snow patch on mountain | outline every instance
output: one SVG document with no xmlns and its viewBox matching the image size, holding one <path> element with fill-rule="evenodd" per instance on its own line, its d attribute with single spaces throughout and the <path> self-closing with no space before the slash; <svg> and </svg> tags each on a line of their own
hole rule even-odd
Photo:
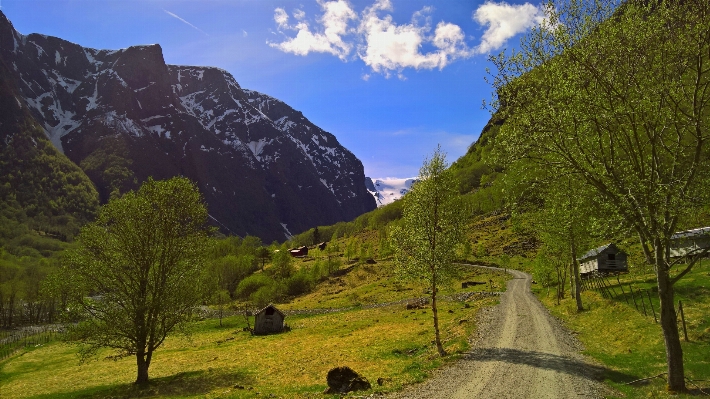
<svg viewBox="0 0 710 399">
<path fill-rule="evenodd" d="M 418 180 L 415 178 L 394 178 L 390 177 L 373 179 L 366 177 L 366 184 L 368 191 L 375 199 L 379 208 L 380 207 L 389 204 L 403 197 L 406 193 L 410 191 L 413 185 Z"/>
</svg>

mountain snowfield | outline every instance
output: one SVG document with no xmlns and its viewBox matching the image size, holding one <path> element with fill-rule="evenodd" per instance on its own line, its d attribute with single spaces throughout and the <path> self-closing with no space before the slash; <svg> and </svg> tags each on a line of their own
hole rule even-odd
<svg viewBox="0 0 710 399">
<path fill-rule="evenodd" d="M 397 178 L 387 177 L 385 178 L 366 178 L 366 187 L 376 200 L 378 207 L 384 206 L 402 198 L 406 193 L 410 191 L 412 186 L 417 180 L 417 178 Z"/>
</svg>

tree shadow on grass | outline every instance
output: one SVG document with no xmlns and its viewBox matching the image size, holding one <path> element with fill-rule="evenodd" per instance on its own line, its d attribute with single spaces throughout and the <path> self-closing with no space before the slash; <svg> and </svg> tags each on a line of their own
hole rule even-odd
<svg viewBox="0 0 710 399">
<path fill-rule="evenodd" d="M 254 381 L 253 377 L 247 372 L 224 369 L 210 369 L 178 373 L 170 376 L 151 379 L 146 385 L 136 385 L 132 383 L 102 386 L 87 388 L 82 390 L 40 395 L 32 397 L 32 399 L 87 399 L 110 398 L 114 399 L 143 398 L 149 397 L 154 398 L 174 396 L 196 395 L 205 394 L 218 388 L 231 388 L 237 386 L 243 387 L 253 385 Z"/>
<path fill-rule="evenodd" d="M 466 361 L 498 361 L 515 364 L 521 364 L 543 369 L 547 369 L 555 371 L 579 376 L 591 380 L 602 381 L 606 379 L 610 380 L 616 383 L 624 383 L 636 380 L 640 377 L 620 372 L 601 366 L 588 363 L 578 359 L 541 352 L 535 351 L 530 351 L 508 348 L 480 348 L 467 353 L 465 357 Z"/>
</svg>

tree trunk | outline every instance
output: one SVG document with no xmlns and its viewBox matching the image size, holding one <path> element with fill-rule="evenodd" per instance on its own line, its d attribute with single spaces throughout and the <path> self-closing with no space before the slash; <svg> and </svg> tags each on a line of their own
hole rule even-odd
<svg viewBox="0 0 710 399">
<path fill-rule="evenodd" d="M 143 384 L 147 383 L 149 379 L 148 372 L 151 357 L 152 353 L 145 353 L 141 352 L 136 354 L 137 364 L 137 378 L 134 384 Z"/>
<path fill-rule="evenodd" d="M 438 313 L 436 301 L 437 292 L 437 288 L 435 276 L 432 280 L 432 309 L 434 322 L 435 334 L 435 341 L 437 348 L 437 350 L 440 356 L 445 356 L 446 353 L 441 342 L 440 335 L 438 319 Z"/>
<path fill-rule="evenodd" d="M 573 298 L 575 297 L 575 288 L 574 267 L 574 262 L 571 262 L 569 266 L 570 280 L 570 297 Z"/>
<path fill-rule="evenodd" d="M 572 263 L 570 281 L 574 283 L 574 292 L 573 294 L 575 298 L 578 312 L 582 312 L 584 310 L 582 301 L 581 296 L 581 281 L 579 270 L 579 263 L 576 257 L 576 243 L 573 235 L 572 237 L 571 242 L 571 251 Z"/>
<path fill-rule="evenodd" d="M 677 317 L 674 305 L 674 295 L 673 286 L 668 271 L 667 263 L 664 257 L 664 250 L 661 245 L 656 245 L 656 260 L 655 267 L 657 272 L 658 292 L 660 303 L 660 321 L 663 333 L 666 352 L 667 366 L 667 387 L 669 391 L 680 392 L 686 391 L 684 375 L 683 355 L 677 323 Z"/>
</svg>

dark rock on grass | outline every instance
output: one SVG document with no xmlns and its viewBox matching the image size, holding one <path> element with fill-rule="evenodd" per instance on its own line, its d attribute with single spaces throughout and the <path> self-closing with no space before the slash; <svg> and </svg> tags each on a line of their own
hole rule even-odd
<svg viewBox="0 0 710 399">
<path fill-rule="evenodd" d="M 361 390 L 367 390 L 371 389 L 371 385 L 365 377 L 359 374 L 347 366 L 342 367 L 337 367 L 330 370 L 327 375 L 327 381 L 328 387 L 324 392 L 324 394 L 331 394 L 344 393 Z"/>
</svg>

